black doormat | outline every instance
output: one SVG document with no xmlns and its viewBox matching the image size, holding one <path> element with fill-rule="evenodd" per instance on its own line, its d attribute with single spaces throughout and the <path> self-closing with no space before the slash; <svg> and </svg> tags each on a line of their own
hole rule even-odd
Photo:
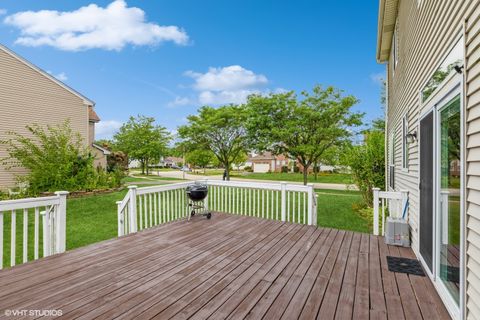
<svg viewBox="0 0 480 320">
<path fill-rule="evenodd" d="M 388 269 L 392 272 L 412 274 L 412 275 L 425 276 L 423 269 L 419 261 L 415 259 L 404 258 L 400 257 L 387 256 Z"/>
</svg>

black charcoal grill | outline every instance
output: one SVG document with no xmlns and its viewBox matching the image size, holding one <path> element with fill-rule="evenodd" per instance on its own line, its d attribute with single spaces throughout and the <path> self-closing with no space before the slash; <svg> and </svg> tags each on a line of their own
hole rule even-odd
<svg viewBox="0 0 480 320">
<path fill-rule="evenodd" d="M 208 186 L 204 184 L 197 183 L 186 188 L 186 193 L 189 199 L 188 208 L 189 206 L 190 214 L 188 220 L 197 214 L 208 217 L 206 219 L 210 219 L 212 215 L 205 206 L 204 202 L 208 194 Z"/>
</svg>

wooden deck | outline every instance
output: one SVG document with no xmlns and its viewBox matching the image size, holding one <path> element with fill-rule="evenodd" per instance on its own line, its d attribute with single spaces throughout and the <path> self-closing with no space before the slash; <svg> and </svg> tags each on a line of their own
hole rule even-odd
<svg viewBox="0 0 480 320">
<path fill-rule="evenodd" d="M 370 235 L 231 215 L 215 214 L 211 221 L 198 216 L 189 222 L 184 221 L 172 223 L 121 238 L 107 241 L 22 265 L 0 272 L 0 314 L 4 319 L 5 310 L 61 310 L 63 319 L 151 319 L 207 319 L 298 319 L 449 319 L 447 312 L 427 277 L 411 276 L 389 272 L 386 265 L 386 255 L 413 257 L 413 252 L 409 249 L 386 246 L 381 238 Z"/>
</svg>

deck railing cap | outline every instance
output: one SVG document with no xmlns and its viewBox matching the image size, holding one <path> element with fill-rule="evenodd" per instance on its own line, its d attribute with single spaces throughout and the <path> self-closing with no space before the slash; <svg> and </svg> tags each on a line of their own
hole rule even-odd
<svg viewBox="0 0 480 320">
<path fill-rule="evenodd" d="M 135 185 L 131 185 L 126 188 L 131 189 L 135 189 L 139 187 Z"/>
</svg>

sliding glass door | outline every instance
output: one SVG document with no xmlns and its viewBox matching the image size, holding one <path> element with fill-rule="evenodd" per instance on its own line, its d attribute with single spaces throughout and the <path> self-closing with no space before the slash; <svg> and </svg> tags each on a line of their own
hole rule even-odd
<svg viewBox="0 0 480 320">
<path fill-rule="evenodd" d="M 439 186 L 438 230 L 438 240 L 437 262 L 439 263 L 438 276 L 458 306 L 460 297 L 460 276 L 461 220 L 461 178 L 463 169 L 461 163 L 461 116 L 460 107 L 461 105 L 460 94 L 446 103 L 439 111 L 439 142 L 438 177 L 437 182 Z"/>
</svg>

